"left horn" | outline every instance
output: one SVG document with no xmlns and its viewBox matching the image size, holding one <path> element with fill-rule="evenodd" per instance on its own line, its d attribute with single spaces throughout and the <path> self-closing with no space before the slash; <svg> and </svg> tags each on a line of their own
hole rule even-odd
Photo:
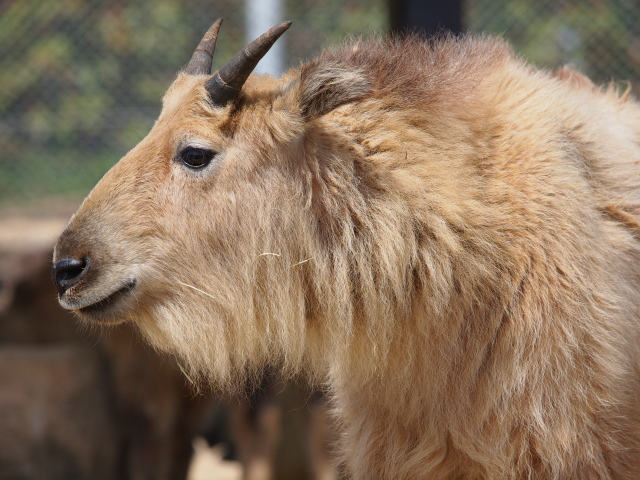
<svg viewBox="0 0 640 480">
<path fill-rule="evenodd" d="M 258 63 L 270 49 L 278 38 L 289 28 L 292 22 L 288 21 L 275 26 L 253 41 L 237 54 L 205 83 L 205 87 L 208 92 L 212 102 L 216 105 L 223 106 L 232 100 L 237 97 L 247 79 Z"/>
<path fill-rule="evenodd" d="M 184 70 L 185 73 L 192 75 L 211 74 L 212 58 L 215 50 L 218 33 L 223 19 L 218 19 L 209 29 L 203 37 Z"/>
</svg>

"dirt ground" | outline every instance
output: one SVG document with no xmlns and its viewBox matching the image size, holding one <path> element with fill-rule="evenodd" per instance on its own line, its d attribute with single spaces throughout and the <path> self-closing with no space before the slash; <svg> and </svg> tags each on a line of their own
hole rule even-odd
<svg viewBox="0 0 640 480">
<path fill-rule="evenodd" d="M 233 461 L 223 460 L 223 450 L 220 446 L 209 447 L 206 441 L 203 438 L 199 437 L 193 440 L 194 452 L 189 468 L 187 480 L 240 480 L 242 477 L 242 470 L 239 462 Z"/>
</svg>

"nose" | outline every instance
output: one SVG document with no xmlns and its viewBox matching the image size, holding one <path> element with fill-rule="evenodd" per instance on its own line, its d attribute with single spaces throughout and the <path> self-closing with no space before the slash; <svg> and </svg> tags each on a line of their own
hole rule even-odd
<svg viewBox="0 0 640 480">
<path fill-rule="evenodd" d="M 62 295 L 70 288 L 84 278 L 90 269 L 91 263 L 88 257 L 80 259 L 72 258 L 65 258 L 57 262 L 52 268 L 52 279 L 60 295 Z"/>
</svg>

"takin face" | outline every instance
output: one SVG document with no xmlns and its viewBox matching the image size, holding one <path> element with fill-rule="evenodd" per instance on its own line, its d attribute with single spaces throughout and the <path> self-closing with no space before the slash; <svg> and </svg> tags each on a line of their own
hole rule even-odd
<svg viewBox="0 0 640 480">
<path fill-rule="evenodd" d="M 115 325 L 124 321 L 134 321 L 155 345 L 183 356 L 192 374 L 232 387 L 242 385 L 244 373 L 268 360 L 299 366 L 305 354 L 308 333 L 307 263 L 313 261 L 319 247 L 318 225 L 307 217 L 313 201 L 309 192 L 330 187 L 315 184 L 316 166 L 305 167 L 300 161 L 322 147 L 327 162 L 337 163 L 341 157 L 353 158 L 352 145 L 328 138 L 322 130 L 306 134 L 314 120 L 370 91 L 369 81 L 360 72 L 330 65 L 320 68 L 310 66 L 279 81 L 269 76 L 247 78 L 254 67 L 291 22 L 278 25 L 254 41 L 211 77 L 210 71 L 220 19 L 208 31 L 188 64 L 164 96 L 162 113 L 151 132 L 100 181 L 74 216 L 56 244 L 52 274 L 59 293 L 60 304 L 91 325 Z"/>
<path fill-rule="evenodd" d="M 192 374 L 230 388 L 242 384 L 248 374 L 266 363 L 310 371 L 328 380 L 345 433 L 343 449 L 351 472 L 356 479 L 459 478 L 489 479 L 640 478 L 640 241 L 640 109 L 630 96 L 597 87 L 571 69 L 552 75 L 525 65 L 499 40 L 477 37 L 356 42 L 323 55 L 278 79 L 249 73 L 289 24 L 275 26 L 211 76 L 211 59 L 220 22 L 215 23 L 164 97 L 162 113 L 148 136 L 107 173 L 82 204 L 55 246 L 53 274 L 61 305 L 94 326 L 133 321 L 153 344 L 180 357 Z"/>
</svg>

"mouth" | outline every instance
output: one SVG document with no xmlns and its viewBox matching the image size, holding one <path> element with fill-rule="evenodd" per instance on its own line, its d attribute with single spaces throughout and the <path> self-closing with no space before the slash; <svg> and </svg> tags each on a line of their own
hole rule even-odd
<svg viewBox="0 0 640 480">
<path fill-rule="evenodd" d="M 125 313 L 127 312 L 131 297 L 137 286 L 137 281 L 134 279 L 128 281 L 107 295 L 89 295 L 84 301 L 77 298 L 69 297 L 65 295 L 59 299 L 61 306 L 70 310 L 72 310 L 82 318 L 92 321 L 99 321 L 105 323 L 117 324 L 124 320 Z"/>
<path fill-rule="evenodd" d="M 82 307 L 78 308 L 77 311 L 84 314 L 94 315 L 103 313 L 114 308 L 117 304 L 132 293 L 136 285 L 136 281 L 134 280 L 125 284 L 124 286 L 110 294 L 94 302 Z"/>
</svg>

